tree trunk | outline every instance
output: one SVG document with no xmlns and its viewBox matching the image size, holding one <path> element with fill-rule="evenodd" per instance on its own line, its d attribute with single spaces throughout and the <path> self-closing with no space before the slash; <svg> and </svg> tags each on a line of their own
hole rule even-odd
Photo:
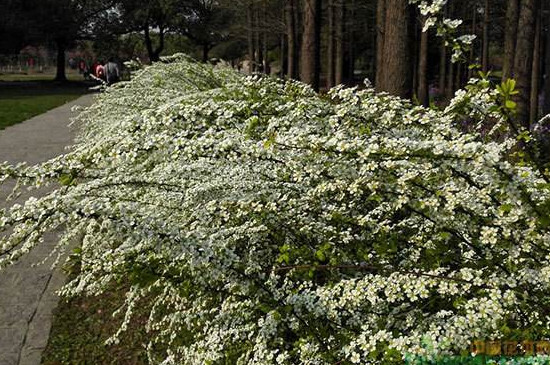
<svg viewBox="0 0 550 365">
<path fill-rule="evenodd" d="M 420 47 L 419 59 L 418 66 L 418 99 L 421 104 L 427 107 L 429 104 L 428 83 L 427 74 L 428 48 L 428 30 L 424 31 L 426 32 L 421 32 Z M 423 16 L 422 27 L 426 20 Z"/>
<path fill-rule="evenodd" d="M 447 68 L 447 59 L 445 41 L 442 41 L 440 47 L 440 51 L 439 72 L 439 80 L 438 82 L 439 92 L 442 96 L 445 92 L 445 84 Z"/>
<path fill-rule="evenodd" d="M 445 41 L 443 38 L 440 45 L 439 74 L 438 86 L 439 90 L 439 93 L 442 97 L 445 93 L 445 84 L 447 68 L 447 55 Z M 447 16 L 447 5 L 445 5 L 444 10 L 444 16 Z"/>
<path fill-rule="evenodd" d="M 471 34 L 478 36 L 477 35 L 477 7 L 475 6 L 473 7 L 472 16 L 472 23 Z M 475 56 L 475 48 L 473 44 L 471 45 L 469 59 L 470 65 L 474 65 L 476 63 Z M 471 79 L 474 75 L 474 68 L 469 68 L 468 73 L 468 79 Z"/>
<path fill-rule="evenodd" d="M 348 64 L 347 68 L 348 74 L 348 82 L 351 86 L 355 84 L 355 22 L 355 0 L 351 0 L 351 3 L 349 7 L 349 21 L 346 22 L 347 26 L 348 38 L 346 43 L 348 47 Z"/>
<path fill-rule="evenodd" d="M 155 59 L 158 60 L 160 59 L 160 55 L 164 49 L 165 37 L 165 29 L 161 27 L 159 30 L 159 44 L 155 51 Z"/>
<path fill-rule="evenodd" d="M 379 85 L 379 89 L 394 95 L 407 98 L 411 96 L 411 81 L 409 49 L 408 44 L 409 40 L 408 13 L 408 0 L 386 0 L 386 11 L 384 36 L 383 55 L 384 71 Z"/>
<path fill-rule="evenodd" d="M 455 64 L 451 62 L 449 64 L 449 72 L 447 73 L 447 77 L 446 96 L 447 100 L 451 100 L 454 96 L 455 89 L 454 88 L 454 73 L 456 64 Z"/>
<path fill-rule="evenodd" d="M 254 27 L 254 47 L 256 52 L 254 60 L 255 66 L 256 71 L 263 72 L 263 51 L 260 27 L 260 11 L 257 7 L 254 12 L 254 17 L 253 21 Z"/>
<path fill-rule="evenodd" d="M 455 89 L 454 86 L 454 76 L 455 64 L 450 60 L 448 64 L 447 81 L 446 87 L 445 89 L 446 99 L 450 101 L 454 96 Z M 455 15 L 455 0 L 449 0 L 448 17 L 452 19 Z"/>
<path fill-rule="evenodd" d="M 455 90 L 462 88 L 462 80 L 463 68 L 464 68 L 462 63 L 456 63 L 455 79 L 454 86 Z"/>
<path fill-rule="evenodd" d="M 287 62 L 287 74 L 289 78 L 296 79 L 298 75 L 297 60 L 298 60 L 297 51 L 297 41 L 296 32 L 295 13 L 296 9 L 295 8 L 294 0 L 288 0 L 287 4 L 286 15 L 287 39 L 288 39 Z"/>
<path fill-rule="evenodd" d="M 263 69 L 263 73 L 270 74 L 270 65 L 268 55 L 267 33 L 267 32 L 263 31 L 263 41 L 262 39 L 263 46 L 263 53 L 262 51 L 263 57 L 262 65 Z"/>
<path fill-rule="evenodd" d="M 316 8 L 315 17 L 316 15 L 315 24 L 315 67 L 315 74 L 314 81 L 313 85 L 315 90 L 318 91 L 319 90 L 321 70 L 321 32 L 322 26 L 321 28 L 322 22 L 322 0 L 316 0 Z"/>
<path fill-rule="evenodd" d="M 161 52 L 164 48 L 164 29 L 160 27 L 159 36 L 159 44 L 157 48 L 153 48 L 153 41 L 150 35 L 149 24 L 146 24 L 143 29 L 144 33 L 145 43 L 149 58 L 151 63 L 159 61 Z"/>
<path fill-rule="evenodd" d="M 209 57 L 209 52 L 211 48 L 209 44 L 203 44 L 202 47 L 202 62 L 206 63 L 208 61 Z"/>
<path fill-rule="evenodd" d="M 316 91 L 319 89 L 319 71 L 320 61 L 319 63 L 320 50 L 319 43 L 320 39 L 319 35 L 320 0 L 304 0 L 304 29 L 301 49 L 300 74 L 301 81 L 311 85 Z"/>
<path fill-rule="evenodd" d="M 326 83 L 326 87 L 329 88 L 333 87 L 335 84 L 335 26 L 335 8 L 334 0 L 328 0 L 327 16 L 328 18 L 327 31 L 328 29 L 327 42 L 327 62 Z"/>
<path fill-rule="evenodd" d="M 502 78 L 503 81 L 513 77 L 512 71 L 514 66 L 514 59 L 516 43 L 517 32 L 519 12 L 518 5 L 518 0 L 508 0 L 507 2 L 504 46 L 504 54 Z"/>
<path fill-rule="evenodd" d="M 535 20 L 536 0 L 522 0 L 520 7 L 518 26 L 517 40 L 514 61 L 513 75 L 516 80 L 517 90 L 519 92 L 514 99 L 517 104 L 517 121 L 527 129 L 530 127 L 529 121 L 530 115 L 529 107 L 530 107 L 531 77 L 533 59 L 533 53 L 535 30 Z"/>
<path fill-rule="evenodd" d="M 487 73 L 489 66 L 489 41 L 490 43 L 489 34 L 489 20 L 490 22 L 489 0 L 485 0 L 484 11 L 483 29 L 482 62 L 482 72 Z"/>
<path fill-rule="evenodd" d="M 285 33 L 283 30 L 280 35 L 280 66 L 279 77 L 284 79 L 285 75 L 286 66 L 285 63 Z M 285 25 L 286 15 L 286 6 L 282 8 L 281 18 L 281 23 Z"/>
<path fill-rule="evenodd" d="M 251 2 L 247 9 L 247 34 L 248 50 L 249 70 L 250 74 L 255 71 L 255 64 L 254 66 L 255 56 L 254 39 L 253 10 Z"/>
<path fill-rule="evenodd" d="M 386 11 L 385 4 L 386 0 L 377 0 L 376 21 L 376 68 L 375 83 L 377 91 L 381 91 L 382 82 L 383 78 L 384 64 L 384 47 L 385 25 Z"/>
<path fill-rule="evenodd" d="M 541 74 L 540 69 L 540 58 L 541 54 L 540 49 L 541 45 L 541 15 L 537 11 L 536 17 L 535 36 L 533 54 L 533 62 L 531 80 L 530 112 L 530 125 L 538 121 L 539 102 L 539 82 Z"/>
<path fill-rule="evenodd" d="M 546 40 L 545 61 L 544 92 L 544 101 L 542 109 L 543 116 L 544 115 L 550 114 L 550 32 L 546 31 L 545 34 Z M 550 27 L 550 22 L 548 22 L 547 26 Z"/>
<path fill-rule="evenodd" d="M 56 72 L 55 81 L 60 81 L 62 82 L 67 81 L 65 70 L 65 56 L 66 46 L 64 40 L 56 40 L 57 55 L 56 64 Z"/>
<path fill-rule="evenodd" d="M 418 88 L 418 75 L 419 47 L 419 32 L 417 21 L 417 13 L 414 8 L 410 15 L 411 19 L 413 19 L 408 26 L 410 26 L 409 33 L 409 42 L 411 50 L 411 55 L 410 59 L 412 76 L 412 92 L 414 97 L 417 98 Z"/>
<path fill-rule="evenodd" d="M 344 0 L 334 0 L 335 8 L 335 45 L 334 43 L 335 51 L 335 60 L 334 64 L 335 72 L 335 78 L 334 80 L 336 85 L 343 84 L 344 80 L 343 74 L 344 70 L 344 33 L 345 29 L 344 14 Z"/>
<path fill-rule="evenodd" d="M 268 33 L 267 26 L 267 8 L 266 1 L 264 0 L 263 5 L 263 12 L 262 17 L 263 23 L 261 27 L 262 29 L 262 39 L 263 49 L 262 56 L 263 54 L 262 62 L 263 72 L 266 74 L 270 74 L 270 66 L 268 56 L 268 48 L 267 37 Z"/>
<path fill-rule="evenodd" d="M 143 28 L 144 32 L 144 39 L 150 62 L 155 62 L 159 61 L 155 54 L 152 43 L 152 38 L 151 40 L 149 26 L 147 23 Z"/>
</svg>

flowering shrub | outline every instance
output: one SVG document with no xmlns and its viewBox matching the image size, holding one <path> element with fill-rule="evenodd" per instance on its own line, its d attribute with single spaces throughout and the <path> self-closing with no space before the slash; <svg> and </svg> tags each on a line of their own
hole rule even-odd
<svg viewBox="0 0 550 365">
<path fill-rule="evenodd" d="M 6 233 L 0 241 L 1 265 L 7 265 L 41 242 L 43 233 L 62 227 L 64 233 L 53 254 L 60 255 L 75 238 L 82 242 L 77 252 L 80 273 L 61 290 L 64 295 L 97 295 L 114 282 L 130 283 L 125 307 L 118 310 L 125 320 L 111 342 L 122 336 L 136 306 L 149 307 L 150 362 L 168 364 L 342 364 L 400 360 L 403 354 L 425 356 L 459 353 L 474 338 L 496 338 L 524 330 L 539 338 L 548 335 L 550 274 L 549 195 L 547 176 L 519 153 L 515 138 L 506 138 L 506 110 L 501 95 L 482 80 L 473 82 L 443 110 L 427 109 L 373 90 L 337 87 L 322 97 L 300 82 L 243 76 L 228 69 L 216 69 L 179 56 L 137 72 L 133 80 L 108 89 L 78 119 L 83 131 L 71 152 L 37 166 L 0 164 L 2 180 L 17 178 L 21 187 L 52 186 L 52 193 L 1 212 L 0 225 Z M 472 128 L 463 130 L 465 119 Z"/>
<path fill-rule="evenodd" d="M 409 0 L 408 2 L 416 6 L 424 18 L 422 31 L 425 32 L 430 28 L 434 28 L 438 37 L 445 39 L 445 46 L 452 48 L 452 62 L 456 62 L 460 60 L 466 61 L 464 56 L 466 50 L 470 49 L 476 36 L 472 34 L 458 34 L 458 27 L 464 22 L 459 19 L 451 19 L 446 17 L 444 9 L 447 4 L 448 0 Z"/>
<path fill-rule="evenodd" d="M 405 358 L 405 365 L 433 365 L 437 364 L 458 365 L 546 365 L 550 364 L 550 357 L 547 355 L 537 355 L 535 356 L 477 356 L 468 356 L 460 357 L 458 356 L 427 360 L 417 357 L 410 359 Z"/>
</svg>

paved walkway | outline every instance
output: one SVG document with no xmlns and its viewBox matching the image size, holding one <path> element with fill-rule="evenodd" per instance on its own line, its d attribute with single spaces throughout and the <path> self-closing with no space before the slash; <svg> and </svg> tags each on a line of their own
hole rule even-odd
<svg viewBox="0 0 550 365">
<path fill-rule="evenodd" d="M 0 272 L 0 365 L 40 365 L 42 353 L 46 346 L 51 326 L 52 310 L 56 307 L 58 299 L 54 292 L 62 286 L 65 278 L 60 271 L 51 272 L 49 263 L 35 267 L 30 266 L 46 256 L 56 239 L 56 234 L 52 233 L 45 238 L 45 242 L 23 258 L 16 264 Z M 74 138 L 74 130 L 68 127 L 69 120 L 77 113 L 70 111 L 73 105 L 91 105 L 93 95 L 85 95 L 77 100 L 21 123 L 0 131 L 0 161 L 38 163 L 63 153 L 66 146 L 71 145 Z M 5 198 L 9 192 L 9 186 L 2 186 L 0 190 L 0 207 L 5 204 Z"/>
</svg>

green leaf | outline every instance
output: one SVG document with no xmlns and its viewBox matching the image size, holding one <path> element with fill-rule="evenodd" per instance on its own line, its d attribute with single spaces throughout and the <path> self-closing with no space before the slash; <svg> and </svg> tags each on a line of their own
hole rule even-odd
<svg viewBox="0 0 550 365">
<path fill-rule="evenodd" d="M 512 209 L 512 205 L 510 204 L 504 204 L 499 207 L 499 211 L 503 213 L 510 213 Z"/>
<path fill-rule="evenodd" d="M 72 174 L 68 174 L 64 173 L 65 174 L 61 174 L 59 178 L 59 183 L 64 186 L 68 186 L 73 184 L 74 178 Z"/>
<path fill-rule="evenodd" d="M 543 228 L 548 228 L 550 225 L 550 216 L 546 215 L 544 215 L 539 218 L 539 226 Z"/>
<path fill-rule="evenodd" d="M 255 137 L 256 135 L 256 131 L 260 124 L 260 120 L 259 117 L 254 115 L 249 118 L 249 122 L 245 130 L 245 135 L 248 137 Z"/>
<path fill-rule="evenodd" d="M 324 252 L 324 250 L 317 250 L 315 254 L 316 257 L 319 261 L 324 262 L 326 260 L 326 256 Z"/>
<path fill-rule="evenodd" d="M 277 261 L 279 263 L 284 263 L 288 265 L 290 260 L 288 253 L 285 253 L 278 256 Z"/>
<path fill-rule="evenodd" d="M 258 309 L 262 312 L 266 314 L 270 312 L 272 308 L 268 305 L 264 303 L 259 303 L 257 306 Z"/>
<path fill-rule="evenodd" d="M 506 108 L 513 110 L 516 109 L 517 105 L 517 103 L 511 100 L 506 100 L 505 104 Z"/>
<path fill-rule="evenodd" d="M 528 131 L 523 131 L 516 137 L 518 141 L 523 141 L 528 142 L 532 139 Z M 525 156 L 523 155 L 525 154 L 521 151 L 517 154 L 521 157 Z"/>
<path fill-rule="evenodd" d="M 268 149 L 275 143 L 276 137 L 277 134 L 274 132 L 270 133 L 270 134 L 268 139 L 264 141 L 263 145 L 265 149 Z"/>
</svg>

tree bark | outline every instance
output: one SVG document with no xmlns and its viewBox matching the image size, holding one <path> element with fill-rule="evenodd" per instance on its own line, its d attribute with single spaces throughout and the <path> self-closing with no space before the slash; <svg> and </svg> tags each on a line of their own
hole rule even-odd
<svg viewBox="0 0 550 365">
<path fill-rule="evenodd" d="M 385 26 L 386 10 L 385 4 L 386 0 L 377 0 L 376 21 L 376 68 L 375 83 L 377 91 L 381 91 L 382 82 L 383 78 L 384 64 L 384 46 Z"/>
<path fill-rule="evenodd" d="M 384 36 L 383 55 L 384 69 L 379 88 L 381 90 L 397 96 L 407 98 L 411 96 L 411 77 L 410 66 L 409 47 L 408 4 L 408 0 L 386 0 L 386 11 Z"/>
<path fill-rule="evenodd" d="M 472 16 L 472 23 L 471 34 L 478 36 L 477 35 L 477 7 L 475 6 L 473 7 Z M 475 54 L 475 46 L 472 44 L 470 51 L 469 59 L 470 65 L 474 65 L 476 63 Z M 468 79 L 471 79 L 474 75 L 474 68 L 469 68 L 468 73 Z"/>
<path fill-rule="evenodd" d="M 518 0 L 508 0 L 507 2 L 504 47 L 504 54 L 502 78 L 503 81 L 513 77 L 514 58 L 516 43 L 517 32 L 519 12 L 519 5 Z"/>
<path fill-rule="evenodd" d="M 287 74 L 289 78 L 296 79 L 298 75 L 297 60 L 298 60 L 297 53 L 297 37 L 296 33 L 295 12 L 296 11 L 295 7 L 294 0 L 288 0 L 287 4 L 286 15 L 286 23 L 288 44 L 287 57 Z"/>
<path fill-rule="evenodd" d="M 454 86 L 455 90 L 462 88 L 462 82 L 463 76 L 464 64 L 460 63 L 456 63 L 455 78 Z"/>
<path fill-rule="evenodd" d="M 336 85 L 343 84 L 344 80 L 343 74 L 344 70 L 344 33 L 345 29 L 344 14 L 344 0 L 335 0 L 335 42 L 334 46 L 335 48 L 335 60 L 334 64 L 335 72 L 335 81 L 334 79 Z"/>
<path fill-rule="evenodd" d="M 514 60 L 513 75 L 516 80 L 516 86 L 518 93 L 514 99 L 517 104 L 517 121 L 527 129 L 531 126 L 529 122 L 530 114 L 529 108 L 530 104 L 531 78 L 533 59 L 533 53 L 535 29 L 535 20 L 536 0 L 522 0 L 520 7 L 516 48 Z"/>
<path fill-rule="evenodd" d="M 247 34 L 248 52 L 249 68 L 249 72 L 255 72 L 255 54 L 254 41 L 253 8 L 251 2 L 247 9 Z"/>
<path fill-rule="evenodd" d="M 60 81 L 62 82 L 67 81 L 65 70 L 65 57 L 66 45 L 64 40 L 58 39 L 56 42 L 57 53 L 56 60 L 56 72 L 55 81 Z"/>
<path fill-rule="evenodd" d="M 165 29 L 162 27 L 160 27 L 159 30 L 159 44 L 155 51 L 155 59 L 158 60 L 160 59 L 160 55 L 164 49 L 165 39 Z"/>
<path fill-rule="evenodd" d="M 319 60 L 320 52 L 319 40 L 320 41 L 319 33 L 320 21 L 319 23 L 320 11 L 320 0 L 304 0 L 304 29 L 301 49 L 300 72 L 300 77 L 302 81 L 311 85 L 317 92 L 319 88 L 319 68 L 320 64 Z"/>
<path fill-rule="evenodd" d="M 149 59 L 151 63 L 154 62 L 158 61 L 158 59 L 155 59 L 154 51 L 153 49 L 152 40 L 150 36 L 149 25 L 147 24 L 143 26 L 144 34 L 144 38 L 146 47 L 148 54 Z"/>
<path fill-rule="evenodd" d="M 546 40 L 545 60 L 545 64 L 544 69 L 545 67 L 544 84 L 544 102 L 542 107 L 542 111 L 543 115 L 550 114 L 550 32 L 546 31 L 545 34 Z M 550 22 L 548 22 L 547 27 L 550 27 Z"/>
<path fill-rule="evenodd" d="M 160 58 L 160 55 L 164 48 L 164 29 L 160 27 L 159 34 L 159 43 L 158 47 L 154 48 L 152 39 L 150 35 L 149 24 L 147 24 L 143 27 L 144 33 L 145 43 L 149 58 L 151 63 L 154 62 L 158 62 Z"/>
<path fill-rule="evenodd" d="M 262 62 L 262 66 L 264 74 L 270 74 L 270 67 L 268 55 L 268 41 L 267 18 L 267 7 L 266 0 L 263 0 L 263 12 L 262 17 L 263 23 L 261 27 L 262 29 L 262 42 L 263 48 L 262 57 L 263 55 Z"/>
<path fill-rule="evenodd" d="M 326 83 L 326 87 L 329 88 L 333 87 L 335 84 L 335 19 L 335 8 L 334 0 L 328 0 L 327 17 L 328 17 L 327 28 L 328 33 L 327 38 L 327 62 Z"/>
<path fill-rule="evenodd" d="M 536 123 L 538 119 L 539 103 L 539 82 L 541 74 L 540 69 L 540 58 L 541 54 L 540 50 L 541 44 L 541 15 L 537 11 L 536 18 L 535 35 L 533 53 L 533 62 L 531 80 L 530 112 L 530 124 Z"/>
<path fill-rule="evenodd" d="M 321 32 L 322 26 L 321 28 L 322 22 L 322 0 L 316 0 L 315 25 L 315 54 L 314 52 L 315 60 L 315 73 L 313 86 L 316 91 L 319 90 L 321 70 Z"/>
<path fill-rule="evenodd" d="M 280 54 L 280 66 L 279 77 L 284 79 L 285 75 L 286 68 L 285 61 L 285 32 L 283 31 L 280 35 L 280 50 L 279 48 Z M 285 25 L 286 17 L 286 6 L 282 8 L 281 18 L 281 23 Z"/>
<path fill-rule="evenodd" d="M 422 105 L 427 107 L 429 104 L 428 83 L 427 74 L 428 50 L 428 30 L 424 31 L 426 32 L 421 32 L 419 60 L 418 65 L 418 100 Z M 425 17 L 423 17 L 422 22 L 422 27 L 425 21 Z"/>
<path fill-rule="evenodd" d="M 208 61 L 209 57 L 209 52 L 211 48 L 212 47 L 208 44 L 203 44 L 202 47 L 202 62 L 206 63 Z"/>
<path fill-rule="evenodd" d="M 449 64 L 449 72 L 447 73 L 447 77 L 446 96 L 447 100 L 451 100 L 454 96 L 455 89 L 454 86 L 454 81 L 455 73 L 454 73 L 456 64 L 453 64 L 451 61 Z"/>
<path fill-rule="evenodd" d="M 485 0 L 484 10 L 483 31 L 482 59 L 482 72 L 487 73 L 489 66 L 489 45 L 490 41 L 489 36 L 489 23 L 490 19 L 489 0 Z"/>
<path fill-rule="evenodd" d="M 438 83 L 439 93 L 442 97 L 445 93 L 445 85 L 447 69 L 447 52 L 444 39 L 441 39 L 440 49 L 439 66 L 439 78 Z M 447 16 L 448 9 L 446 4 L 444 10 L 444 16 Z"/>
<path fill-rule="evenodd" d="M 253 21 L 254 27 L 254 40 L 255 56 L 254 61 L 256 70 L 263 73 L 263 51 L 260 27 L 260 9 L 255 8 Z"/>
<path fill-rule="evenodd" d="M 416 20 L 418 16 L 417 12 L 413 9 L 410 14 L 411 19 L 414 19 L 408 24 L 409 28 L 409 42 L 411 50 L 410 63 L 412 75 L 412 93 L 415 98 L 418 98 L 418 78 L 419 58 L 419 54 L 420 50 L 419 47 L 420 39 L 419 35 L 420 31 L 418 28 L 418 23 Z"/>
<path fill-rule="evenodd" d="M 439 80 L 438 82 L 439 92 L 442 96 L 445 92 L 445 84 L 447 68 L 447 59 L 445 41 L 442 41 L 440 47 L 440 51 L 439 72 Z"/>
<path fill-rule="evenodd" d="M 351 86 L 355 84 L 355 0 L 351 0 L 351 3 L 349 7 L 349 17 L 347 22 L 347 42 L 345 42 L 348 47 L 348 60 L 347 70 L 348 74 L 348 82 Z"/>
<path fill-rule="evenodd" d="M 450 101 L 454 96 L 455 89 L 454 86 L 454 77 L 455 64 L 449 59 L 445 91 L 446 99 Z M 455 15 L 455 0 L 450 0 L 448 10 L 448 17 L 451 18 Z"/>
</svg>

